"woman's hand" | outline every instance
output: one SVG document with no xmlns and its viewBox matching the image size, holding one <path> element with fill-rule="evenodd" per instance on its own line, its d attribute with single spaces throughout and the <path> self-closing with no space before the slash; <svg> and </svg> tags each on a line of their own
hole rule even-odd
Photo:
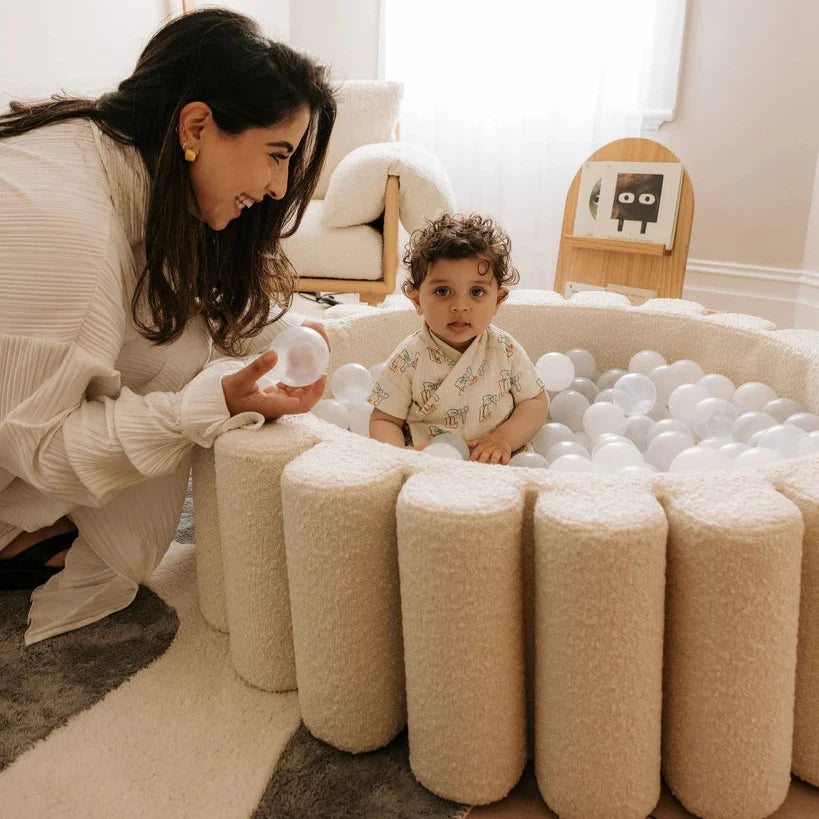
<svg viewBox="0 0 819 819">
<path fill-rule="evenodd" d="M 240 370 L 222 378 L 222 386 L 227 407 L 232 416 L 242 412 L 250 411 L 259 412 L 269 421 L 287 414 L 307 413 L 322 396 L 327 376 L 323 375 L 313 384 L 303 387 L 293 387 L 282 384 L 273 385 L 257 384 L 258 380 L 275 366 L 279 356 L 273 351 L 268 351 Z"/>
</svg>

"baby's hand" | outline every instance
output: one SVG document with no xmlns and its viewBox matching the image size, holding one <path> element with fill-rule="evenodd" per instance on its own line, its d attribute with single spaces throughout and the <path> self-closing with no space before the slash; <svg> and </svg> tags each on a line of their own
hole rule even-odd
<svg viewBox="0 0 819 819">
<path fill-rule="evenodd" d="M 469 460 L 483 463 L 500 464 L 508 464 L 511 456 L 511 445 L 500 436 L 493 433 L 491 433 L 481 438 L 471 440 L 466 442 L 471 451 Z"/>
</svg>

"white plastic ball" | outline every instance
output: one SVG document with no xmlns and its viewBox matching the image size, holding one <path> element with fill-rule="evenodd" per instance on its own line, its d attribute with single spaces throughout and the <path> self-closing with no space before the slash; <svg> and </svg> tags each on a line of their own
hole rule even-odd
<svg viewBox="0 0 819 819">
<path fill-rule="evenodd" d="M 667 471 L 671 463 L 678 454 L 684 450 L 694 446 L 695 442 L 692 436 L 675 430 L 661 433 L 651 439 L 648 445 L 645 456 L 646 461 L 661 471 Z"/>
<path fill-rule="evenodd" d="M 761 430 L 776 424 L 776 419 L 766 413 L 759 411 L 751 411 L 739 415 L 731 430 L 731 436 L 735 441 L 746 442 L 750 439 L 753 434 Z"/>
<path fill-rule="evenodd" d="M 733 470 L 744 470 L 751 469 L 784 460 L 782 456 L 779 452 L 771 449 L 760 447 L 752 447 L 738 454 L 733 463 Z"/>
<path fill-rule="evenodd" d="M 361 364 L 353 363 L 347 363 L 337 368 L 332 375 L 330 381 L 330 386 L 334 396 L 338 399 L 352 404 L 356 404 L 366 400 L 372 391 L 373 379 L 369 370 Z"/>
<path fill-rule="evenodd" d="M 656 424 L 652 419 L 645 415 L 632 415 L 626 419 L 626 426 L 623 434 L 634 443 L 641 452 L 645 452 L 647 445 L 647 438 L 649 430 Z"/>
<path fill-rule="evenodd" d="M 433 438 L 431 442 L 440 443 L 445 443 L 457 449 L 464 460 L 468 460 L 470 456 L 470 450 L 467 444 L 462 438 L 451 432 L 445 432 L 437 435 Z"/>
<path fill-rule="evenodd" d="M 800 440 L 798 445 L 797 456 L 801 456 L 811 454 L 815 452 L 819 452 L 819 431 L 813 431 L 808 433 Z"/>
<path fill-rule="evenodd" d="M 575 441 L 562 441 L 554 445 L 547 453 L 545 457 L 550 463 L 560 457 L 571 454 L 575 455 L 579 455 L 586 458 L 590 457 L 589 451 L 579 443 Z"/>
<path fill-rule="evenodd" d="M 661 365 L 652 370 L 649 376 L 654 383 L 657 390 L 657 402 L 667 406 L 671 393 L 678 387 L 684 383 L 683 377 L 678 372 L 673 369 L 672 365 Z"/>
<path fill-rule="evenodd" d="M 574 433 L 574 438 L 575 442 L 579 443 L 587 452 L 590 452 L 592 447 L 592 442 L 590 437 L 583 431 Z"/>
<path fill-rule="evenodd" d="M 596 438 L 593 443 L 591 450 L 590 450 L 592 457 L 601 447 L 611 443 L 622 443 L 636 448 L 635 444 L 630 439 L 623 435 L 614 433 L 604 433 Z"/>
<path fill-rule="evenodd" d="M 721 447 L 730 443 L 733 443 L 729 436 L 713 436 L 701 439 L 697 444 L 699 447 L 717 450 L 721 449 Z"/>
<path fill-rule="evenodd" d="M 464 460 L 461 453 L 457 448 L 446 442 L 437 442 L 433 441 L 426 446 L 422 451 L 426 454 L 436 457 L 457 460 Z"/>
<path fill-rule="evenodd" d="M 579 455 L 569 454 L 556 459 L 550 465 L 551 470 L 559 472 L 591 472 L 595 470 L 590 459 Z"/>
<path fill-rule="evenodd" d="M 819 430 L 819 415 L 808 412 L 799 412 L 786 418 L 785 423 L 796 425 L 804 429 L 808 432 Z"/>
<path fill-rule="evenodd" d="M 643 415 L 648 412 L 654 407 L 657 397 L 657 389 L 652 380 L 646 375 L 636 372 L 622 376 L 613 387 L 613 402 L 622 409 L 626 415 Z"/>
<path fill-rule="evenodd" d="M 750 447 L 755 447 L 759 446 L 759 442 L 762 436 L 766 429 L 760 429 L 753 433 L 747 440 Z"/>
<path fill-rule="evenodd" d="M 650 411 L 646 413 L 652 420 L 657 421 L 663 420 L 669 418 L 670 414 L 666 406 L 658 400 Z"/>
<path fill-rule="evenodd" d="M 624 476 L 635 475 L 652 474 L 657 472 L 657 469 L 650 464 L 646 463 L 636 465 L 629 465 L 620 470 L 619 475 Z"/>
<path fill-rule="evenodd" d="M 350 419 L 350 413 L 348 407 L 340 401 L 333 399 L 321 399 L 312 407 L 312 413 L 323 420 L 345 429 L 349 429 Z"/>
<path fill-rule="evenodd" d="M 704 370 L 697 362 L 687 359 L 683 359 L 675 362 L 671 365 L 672 371 L 681 378 L 683 383 L 689 383 L 696 384 L 700 378 L 704 376 Z"/>
<path fill-rule="evenodd" d="M 373 406 L 367 402 L 362 402 L 349 407 L 349 428 L 351 432 L 365 437 L 369 437 L 369 424 L 372 413 Z"/>
<path fill-rule="evenodd" d="M 655 422 L 648 432 L 646 438 L 647 444 L 649 444 L 653 438 L 662 433 L 672 431 L 677 431 L 682 433 L 693 439 L 694 435 L 693 430 L 684 422 L 674 418 L 667 418 Z"/>
<path fill-rule="evenodd" d="M 809 433 L 797 426 L 788 424 L 778 424 L 762 430 L 757 446 L 773 449 L 777 451 L 785 458 L 795 457 L 798 453 L 799 441 Z"/>
<path fill-rule="evenodd" d="M 717 450 L 696 446 L 684 450 L 674 457 L 669 466 L 669 472 L 673 473 L 688 472 L 700 472 L 724 470 L 730 469 L 733 460 Z"/>
<path fill-rule="evenodd" d="M 580 377 L 589 379 L 595 381 L 598 375 L 596 361 L 592 353 L 587 350 L 575 348 L 567 351 L 565 354 L 572 362 L 575 368 L 575 378 Z"/>
<path fill-rule="evenodd" d="M 575 369 L 571 359 L 562 353 L 551 352 L 541 356 L 535 364 L 535 369 L 543 384 L 545 389 L 558 392 L 567 389 L 575 377 Z"/>
<path fill-rule="evenodd" d="M 597 380 L 598 389 L 602 391 L 613 387 L 617 380 L 621 377 L 626 374 L 625 370 L 617 368 L 612 368 L 602 373 Z"/>
<path fill-rule="evenodd" d="M 293 326 L 285 329 L 274 338 L 269 349 L 277 352 L 278 360 L 272 370 L 265 374 L 264 379 L 269 383 L 275 384 L 279 382 L 296 387 L 313 384 L 326 370 L 329 359 L 329 350 L 323 337 L 313 329 L 301 326 Z"/>
<path fill-rule="evenodd" d="M 557 394 L 551 402 L 550 411 L 551 418 L 554 422 L 561 423 L 567 426 L 573 431 L 583 430 L 583 417 L 589 406 L 589 400 L 577 391 L 565 390 Z"/>
<path fill-rule="evenodd" d="M 736 388 L 732 380 L 723 375 L 718 373 L 710 373 L 701 377 L 697 382 L 701 386 L 705 387 L 709 394 L 713 397 L 731 401 Z"/>
<path fill-rule="evenodd" d="M 625 467 L 644 464 L 643 455 L 629 442 L 615 441 L 606 444 L 598 449 L 592 456 L 592 462 L 596 471 L 605 472 L 618 472 Z"/>
<path fill-rule="evenodd" d="M 774 417 L 778 423 L 785 423 L 788 417 L 800 413 L 802 409 L 799 403 L 789 398 L 779 397 L 768 402 L 761 408 L 761 412 L 765 412 Z"/>
<path fill-rule="evenodd" d="M 594 402 L 599 392 L 598 388 L 594 382 L 586 377 L 576 377 L 569 386 L 569 389 L 579 392 L 585 396 L 590 403 Z"/>
<path fill-rule="evenodd" d="M 628 369 L 630 373 L 636 373 L 648 376 L 655 367 L 666 365 L 668 361 L 659 352 L 651 350 L 643 350 L 631 356 Z"/>
<path fill-rule="evenodd" d="M 610 387 L 599 391 L 593 402 L 594 403 L 614 403 L 613 398 L 613 388 Z"/>
<path fill-rule="evenodd" d="M 710 396 L 705 388 L 694 383 L 688 382 L 676 388 L 669 397 L 668 409 L 672 417 L 677 418 L 693 428 L 696 405 Z"/>
<path fill-rule="evenodd" d="M 625 414 L 621 408 L 612 403 L 597 403 L 588 407 L 583 415 L 582 424 L 584 430 L 593 441 L 602 434 L 607 433 L 622 434 L 625 429 L 626 421 Z"/>
<path fill-rule="evenodd" d="M 761 411 L 762 407 L 770 401 L 774 400 L 777 396 L 771 387 L 761 382 L 746 382 L 739 386 L 736 390 L 732 399 L 732 403 L 737 407 L 740 415 L 746 412 L 753 411 Z"/>
<path fill-rule="evenodd" d="M 736 407 L 730 402 L 724 399 L 710 396 L 698 402 L 694 408 L 692 420 L 692 427 L 696 435 L 701 438 L 718 437 L 729 437 L 734 424 L 738 416 Z"/>
<path fill-rule="evenodd" d="M 563 423 L 550 422 L 543 425 L 532 440 L 532 447 L 539 453 L 545 456 L 552 447 L 557 443 L 563 441 L 575 441 L 575 436 L 572 430 Z"/>
<path fill-rule="evenodd" d="M 733 441 L 722 445 L 719 449 L 720 452 L 728 457 L 733 461 L 741 452 L 751 448 L 749 444 L 737 441 Z"/>
<path fill-rule="evenodd" d="M 535 452 L 519 452 L 511 457 L 508 465 L 512 466 L 530 468 L 548 468 L 548 461 L 541 455 Z"/>
</svg>

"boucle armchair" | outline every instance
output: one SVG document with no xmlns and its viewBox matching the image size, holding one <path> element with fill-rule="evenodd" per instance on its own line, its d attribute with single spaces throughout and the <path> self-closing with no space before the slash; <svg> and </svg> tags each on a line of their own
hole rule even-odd
<svg viewBox="0 0 819 819">
<path fill-rule="evenodd" d="M 454 198 L 447 174 L 439 160 L 420 146 L 395 140 L 403 88 L 400 83 L 380 81 L 347 81 L 338 90 L 338 112 L 325 163 L 314 197 L 297 232 L 283 241 L 283 247 L 298 274 L 296 292 L 358 293 L 361 301 L 375 306 L 395 290 L 399 252 L 399 220 L 409 233 L 423 225 L 424 218 L 454 208 Z"/>
</svg>

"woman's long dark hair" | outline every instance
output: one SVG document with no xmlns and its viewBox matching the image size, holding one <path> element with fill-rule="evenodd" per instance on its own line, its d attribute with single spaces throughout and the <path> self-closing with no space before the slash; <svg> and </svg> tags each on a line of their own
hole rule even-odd
<svg viewBox="0 0 819 819">
<path fill-rule="evenodd" d="M 146 227 L 147 264 L 138 281 L 130 309 L 143 336 L 159 344 L 178 339 L 191 316 L 203 314 L 217 349 L 228 354 L 242 354 L 244 341 L 256 335 L 269 321 L 271 302 L 286 310 L 292 301 L 295 273 L 280 246 L 280 237 L 292 235 L 300 223 L 316 185 L 335 119 L 336 103 L 325 69 L 290 47 L 264 38 L 253 20 L 225 9 L 207 9 L 172 20 L 148 42 L 131 76 L 97 100 L 56 96 L 35 104 L 12 102 L 9 111 L 0 116 L 0 138 L 18 135 L 55 122 L 88 117 L 114 140 L 138 147 L 152 179 Z M 308 131 L 290 160 L 288 190 L 281 200 L 266 198 L 218 232 L 212 230 L 190 213 L 192 190 L 188 168 L 179 146 L 178 121 L 182 107 L 195 100 L 210 106 L 216 126 L 234 136 L 249 127 L 267 127 L 284 122 L 304 105 L 312 112 Z M 144 289 L 151 320 L 145 324 L 136 313 Z"/>
</svg>

